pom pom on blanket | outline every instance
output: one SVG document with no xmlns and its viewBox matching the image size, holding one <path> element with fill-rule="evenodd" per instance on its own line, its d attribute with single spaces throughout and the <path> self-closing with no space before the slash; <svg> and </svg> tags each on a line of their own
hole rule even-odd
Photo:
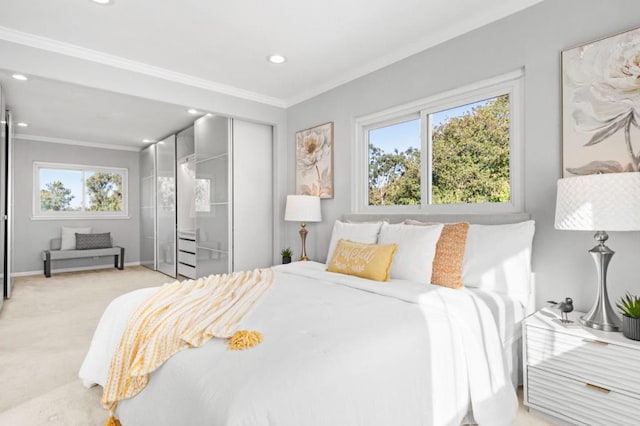
<svg viewBox="0 0 640 426">
<path fill-rule="evenodd" d="M 249 348 L 257 345 L 262 342 L 262 334 L 256 331 L 238 330 L 234 334 L 230 339 L 229 337 L 228 346 L 228 350 L 241 350 Z"/>
<path fill-rule="evenodd" d="M 107 421 L 105 422 L 104 426 L 121 426 L 121 422 L 112 415 L 111 415 Z"/>
</svg>

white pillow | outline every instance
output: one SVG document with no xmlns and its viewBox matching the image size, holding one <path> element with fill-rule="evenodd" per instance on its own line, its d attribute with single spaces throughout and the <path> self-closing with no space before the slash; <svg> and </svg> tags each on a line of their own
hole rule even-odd
<svg viewBox="0 0 640 426">
<path fill-rule="evenodd" d="M 352 223 L 347 223 L 336 220 L 333 229 L 326 261 L 328 264 L 333 257 L 333 253 L 340 239 L 344 239 L 359 243 L 372 244 L 376 243 L 382 222 Z"/>
<path fill-rule="evenodd" d="M 466 287 L 475 287 L 507 294 L 520 301 L 526 308 L 530 289 L 531 261 L 532 242 L 536 223 L 532 220 L 518 223 L 498 225 L 485 225 L 471 224 L 468 232 L 462 271 L 462 281 Z"/>
<path fill-rule="evenodd" d="M 61 234 L 61 246 L 60 250 L 74 250 L 76 247 L 76 240 L 75 233 L 81 233 L 86 234 L 91 233 L 91 227 L 79 227 L 75 228 L 63 226 Z"/>
<path fill-rule="evenodd" d="M 437 243 L 443 228 L 443 224 L 437 224 L 425 226 L 420 226 L 400 224 L 391 224 L 383 223 L 378 238 L 378 244 L 398 244 L 398 248 L 394 257 L 390 274 L 390 278 L 410 280 L 429 284 L 431 280 L 433 259 L 435 255 Z"/>
</svg>

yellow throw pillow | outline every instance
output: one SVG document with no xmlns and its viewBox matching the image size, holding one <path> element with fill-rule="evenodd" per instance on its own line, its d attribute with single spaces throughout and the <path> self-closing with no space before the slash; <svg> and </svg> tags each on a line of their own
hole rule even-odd
<svg viewBox="0 0 640 426">
<path fill-rule="evenodd" d="M 393 257 L 397 249 L 397 244 L 390 244 L 382 245 L 358 243 L 343 239 L 340 239 L 334 251 L 332 258 L 327 267 L 327 271 L 345 274 L 378 281 L 388 281 L 392 263 Z"/>
<path fill-rule="evenodd" d="M 436 247 L 436 253 L 433 262 L 431 282 L 433 284 L 451 288 L 460 288 L 464 287 L 462 280 L 462 269 L 464 258 L 469 223 L 465 222 L 457 223 L 445 224 L 442 231 Z M 430 222 L 423 222 L 407 219 L 404 224 L 413 225 L 430 225 L 435 224 Z"/>
</svg>

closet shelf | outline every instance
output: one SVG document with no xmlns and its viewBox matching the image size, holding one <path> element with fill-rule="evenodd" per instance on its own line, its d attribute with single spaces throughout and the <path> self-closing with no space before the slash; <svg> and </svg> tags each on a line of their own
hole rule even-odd
<svg viewBox="0 0 640 426">
<path fill-rule="evenodd" d="M 201 249 L 217 253 L 223 254 L 227 254 L 230 253 L 226 250 L 224 250 L 214 249 L 209 247 L 197 245 L 197 249 Z"/>
<path fill-rule="evenodd" d="M 228 157 L 228 153 L 222 153 L 224 154 L 220 154 L 205 158 L 199 159 L 196 160 L 196 164 L 198 164 L 209 161 L 223 158 Z"/>
</svg>

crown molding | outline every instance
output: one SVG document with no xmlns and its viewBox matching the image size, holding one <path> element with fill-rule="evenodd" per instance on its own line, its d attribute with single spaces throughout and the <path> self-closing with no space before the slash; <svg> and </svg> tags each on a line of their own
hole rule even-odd
<svg viewBox="0 0 640 426">
<path fill-rule="evenodd" d="M 85 60 L 205 90 L 238 98 L 286 109 L 397 62 L 444 42 L 535 5 L 544 0 L 528 0 L 516 4 L 505 1 L 503 6 L 480 14 L 470 14 L 467 19 L 451 24 L 443 31 L 432 33 L 417 41 L 355 69 L 350 70 L 336 78 L 285 99 L 265 95 L 183 73 L 178 72 L 95 50 L 37 35 L 19 31 L 6 27 L 0 26 L 0 39 L 10 42 Z"/>
<path fill-rule="evenodd" d="M 339 77 L 309 90 L 287 98 L 285 104 L 286 108 L 296 105 L 342 85 L 379 70 L 435 46 L 516 13 L 535 5 L 544 0 L 529 0 L 524 4 L 517 5 L 507 2 L 501 7 L 492 10 L 483 15 L 470 14 L 468 18 L 449 25 L 446 30 L 431 34 L 417 41 L 380 58 L 363 66 L 351 70 Z"/>
<path fill-rule="evenodd" d="M 14 138 L 16 139 L 32 141 L 62 144 L 105 149 L 126 151 L 139 152 L 145 147 L 139 146 L 141 147 L 112 144 L 91 142 L 62 138 L 15 133 Z"/>
<path fill-rule="evenodd" d="M 222 94 L 260 103 L 282 108 L 286 108 L 286 100 L 269 96 L 186 74 L 155 66 L 72 44 L 0 26 L 0 39 L 10 42 L 89 61 L 141 74 Z"/>
</svg>

